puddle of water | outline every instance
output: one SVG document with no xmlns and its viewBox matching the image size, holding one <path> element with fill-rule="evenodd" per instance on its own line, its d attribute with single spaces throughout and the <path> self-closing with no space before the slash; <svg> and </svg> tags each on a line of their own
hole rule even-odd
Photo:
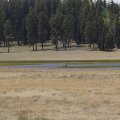
<svg viewBox="0 0 120 120">
<path fill-rule="evenodd" d="M 9 66 L 0 66 L 0 68 L 66 68 L 64 67 L 68 68 L 66 67 L 71 68 L 111 68 L 116 69 L 114 68 L 119 69 L 120 69 L 120 63 L 109 63 L 105 62 L 107 63 L 67 63 L 69 64 L 63 63 L 48 63 L 44 64 L 30 65 L 23 65 Z"/>
</svg>

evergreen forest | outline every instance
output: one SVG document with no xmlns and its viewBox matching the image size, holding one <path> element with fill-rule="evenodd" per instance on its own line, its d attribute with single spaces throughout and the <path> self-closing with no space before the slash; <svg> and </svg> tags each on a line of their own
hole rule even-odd
<svg viewBox="0 0 120 120">
<path fill-rule="evenodd" d="M 0 47 L 7 47 L 10 52 L 11 43 L 14 42 L 16 43 L 16 46 L 24 46 L 29 45 L 33 46 L 32 49 L 36 51 L 38 48 L 38 44 L 41 44 L 41 49 L 44 50 L 44 44 L 47 42 L 51 42 L 55 46 L 55 50 L 59 50 L 59 44 L 62 44 L 62 46 L 66 51 L 68 47 L 71 47 L 71 43 L 76 43 L 76 47 L 80 47 L 82 43 L 83 44 L 88 44 L 90 48 L 95 48 L 97 45 L 97 49 L 104 51 L 111 50 L 115 48 L 120 48 L 120 5 L 112 0 L 109 3 L 105 0 L 95 0 L 97 1 L 91 0 L 0 0 Z"/>
</svg>

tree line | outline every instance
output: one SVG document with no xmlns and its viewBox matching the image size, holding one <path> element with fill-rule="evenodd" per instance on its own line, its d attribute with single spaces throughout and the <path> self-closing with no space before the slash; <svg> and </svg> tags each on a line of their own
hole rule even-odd
<svg viewBox="0 0 120 120">
<path fill-rule="evenodd" d="M 112 0 L 108 3 L 104 0 L 96 0 L 96 2 L 92 0 L 0 0 L 0 47 L 8 47 L 8 51 L 9 53 L 10 45 L 11 41 L 16 41 L 18 45 L 32 45 L 34 50 L 38 50 L 38 43 L 41 43 L 42 49 L 44 49 L 44 45 L 47 41 L 51 41 L 55 45 L 55 49 L 58 50 L 59 46 L 61 42 L 65 50 L 69 47 L 71 43 L 75 42 L 78 48 L 82 44 L 89 44 L 89 48 L 94 48 L 96 44 L 99 50 L 111 50 L 116 47 L 120 49 L 120 6 Z"/>
</svg>

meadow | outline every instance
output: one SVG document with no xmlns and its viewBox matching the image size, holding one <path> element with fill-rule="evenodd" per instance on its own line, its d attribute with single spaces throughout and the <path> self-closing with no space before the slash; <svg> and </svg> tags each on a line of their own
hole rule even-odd
<svg viewBox="0 0 120 120">
<path fill-rule="evenodd" d="M 120 100 L 119 102 L 120 96 L 120 70 L 115 70 L 104 68 L 99 69 L 97 68 L 64 68 L 50 69 L 46 68 L 42 69 L 38 68 L 39 69 L 29 68 L 24 69 L 22 68 L 0 68 L 0 120 L 89 120 L 120 120 Z"/>
</svg>

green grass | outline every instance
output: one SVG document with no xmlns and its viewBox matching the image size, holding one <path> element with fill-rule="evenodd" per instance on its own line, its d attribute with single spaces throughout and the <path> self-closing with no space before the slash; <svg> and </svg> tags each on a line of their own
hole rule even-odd
<svg viewBox="0 0 120 120">
<path fill-rule="evenodd" d="M 0 61 L 0 66 L 7 66 L 22 65 L 35 65 L 39 64 L 52 63 L 69 63 L 67 64 L 72 63 L 77 64 L 81 63 L 85 63 L 89 64 L 92 63 L 96 63 L 101 62 L 99 63 L 106 62 L 113 63 L 120 62 L 120 60 L 49 60 L 41 61 L 43 60 L 38 61 L 37 59 L 37 61 L 31 60 L 24 60 L 20 61 Z"/>
<path fill-rule="evenodd" d="M 111 66 L 69 66 L 66 68 L 107 68 L 111 68 Z M 117 66 L 112 66 L 112 68 L 118 68 L 116 67 L 120 68 Z M 65 68 L 67 67 L 63 66 L 63 68 Z"/>
</svg>

